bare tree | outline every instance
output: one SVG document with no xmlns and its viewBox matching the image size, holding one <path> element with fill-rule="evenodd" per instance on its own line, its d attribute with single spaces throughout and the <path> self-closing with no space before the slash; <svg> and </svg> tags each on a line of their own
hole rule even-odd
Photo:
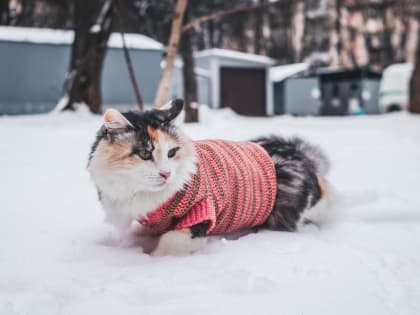
<svg viewBox="0 0 420 315">
<path fill-rule="evenodd" d="M 174 64 L 178 49 L 179 42 L 181 37 L 181 33 L 184 13 L 187 7 L 188 0 L 177 0 L 173 19 L 172 23 L 171 30 L 165 63 L 165 67 L 162 72 L 156 95 L 154 102 L 155 106 L 159 107 L 165 104 L 169 90 L 172 73 Z"/>
<path fill-rule="evenodd" d="M 16 15 L 15 20 L 15 24 L 21 26 L 35 26 L 36 22 L 34 16 L 34 10 L 36 3 L 35 1 L 29 0 L 21 0 L 20 3 L 20 10 L 19 14 Z"/>
<path fill-rule="evenodd" d="M 9 0 L 0 0 L 0 25 L 7 25 L 9 21 L 9 14 L 10 16 L 9 7 Z"/>
<path fill-rule="evenodd" d="M 417 49 L 415 66 L 410 82 L 410 110 L 411 112 L 420 114 L 420 41 L 419 39 Z"/>
<path fill-rule="evenodd" d="M 181 44 L 180 51 L 182 56 L 183 64 L 183 87 L 185 102 L 185 122 L 198 122 L 198 109 L 196 105 L 198 101 L 198 97 L 197 84 L 195 73 L 195 66 L 192 47 L 191 38 L 191 31 L 188 31 L 183 34 Z"/>
<path fill-rule="evenodd" d="M 197 83 L 195 75 L 195 69 L 192 45 L 192 28 L 201 23 L 210 22 L 214 19 L 231 14 L 240 13 L 246 11 L 256 11 L 257 18 L 263 25 L 256 25 L 255 31 L 258 35 L 255 44 L 258 51 L 266 48 L 262 46 L 262 37 L 267 37 L 262 28 L 263 26 L 267 27 L 267 17 L 262 14 L 261 10 L 271 4 L 263 0 L 260 0 L 257 5 L 242 5 L 226 11 L 218 11 L 206 16 L 195 19 L 185 25 L 182 29 L 183 31 L 180 50 L 183 61 L 183 72 L 184 94 L 186 105 L 186 111 L 185 122 L 198 122 L 198 109 L 196 106 L 198 99 Z M 185 13 L 186 20 L 189 20 L 191 8 L 187 6 Z"/>
<path fill-rule="evenodd" d="M 103 63 L 107 47 L 108 40 L 111 33 L 113 18 L 113 5 L 112 0 L 92 0 L 88 1 L 82 0 L 74 0 L 74 17 L 75 37 L 72 48 L 70 68 L 65 84 L 65 92 L 66 96 L 63 110 L 74 110 L 74 104 L 82 102 L 87 104 L 91 112 L 96 113 L 101 113 L 101 78 Z"/>
</svg>

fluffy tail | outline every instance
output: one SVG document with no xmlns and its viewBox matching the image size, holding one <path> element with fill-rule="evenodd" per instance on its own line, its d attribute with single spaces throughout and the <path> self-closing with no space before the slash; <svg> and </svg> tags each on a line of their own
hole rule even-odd
<svg viewBox="0 0 420 315">
<path fill-rule="evenodd" d="M 261 138 L 253 140 L 264 147 L 271 156 L 277 155 L 285 159 L 302 161 L 308 167 L 316 174 L 323 177 L 328 173 L 330 166 L 329 160 L 320 148 L 305 141 L 297 137 L 286 139 L 280 137 L 272 136 L 273 137 Z"/>
<path fill-rule="evenodd" d="M 299 138 L 296 137 L 289 140 L 290 143 L 294 144 L 296 150 L 301 152 L 302 156 L 308 161 L 308 163 L 312 164 L 315 170 L 316 174 L 322 176 L 326 176 L 330 168 L 330 162 L 322 150 L 318 147 L 314 145 L 308 143 Z"/>
</svg>

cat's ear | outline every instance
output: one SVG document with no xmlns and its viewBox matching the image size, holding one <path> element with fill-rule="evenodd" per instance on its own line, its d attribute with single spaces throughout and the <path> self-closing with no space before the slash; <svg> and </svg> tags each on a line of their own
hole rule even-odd
<svg viewBox="0 0 420 315">
<path fill-rule="evenodd" d="M 123 129 L 129 126 L 133 126 L 131 124 L 118 110 L 114 109 L 107 109 L 104 115 L 104 124 L 107 130 L 110 131 L 119 129 Z"/>
<path fill-rule="evenodd" d="M 163 123 L 167 123 L 173 121 L 181 112 L 183 108 L 184 104 L 184 100 L 180 99 L 174 99 L 163 106 L 158 110 L 156 110 L 155 114 L 156 118 L 162 122 Z"/>
</svg>

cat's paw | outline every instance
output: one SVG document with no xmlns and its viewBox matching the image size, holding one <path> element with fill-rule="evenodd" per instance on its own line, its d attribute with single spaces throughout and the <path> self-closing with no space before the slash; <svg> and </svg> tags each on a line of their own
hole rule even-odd
<svg viewBox="0 0 420 315">
<path fill-rule="evenodd" d="M 156 248 L 152 251 L 151 256 L 184 256 L 189 255 L 195 252 L 203 247 L 207 242 L 207 237 L 197 237 L 193 238 L 189 229 L 184 229 L 182 230 L 170 231 L 162 235 Z"/>
</svg>

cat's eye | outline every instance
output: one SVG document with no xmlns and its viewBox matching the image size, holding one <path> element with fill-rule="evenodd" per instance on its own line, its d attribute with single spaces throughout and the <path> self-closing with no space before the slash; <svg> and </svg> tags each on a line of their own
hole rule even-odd
<svg viewBox="0 0 420 315">
<path fill-rule="evenodd" d="M 180 149 L 179 147 L 175 147 L 168 151 L 168 158 L 173 158 L 176 154 L 176 152 Z"/>
<path fill-rule="evenodd" d="M 136 152 L 140 158 L 144 160 L 150 160 L 152 157 L 152 155 L 151 151 L 150 151 L 146 149 L 140 149 Z"/>
</svg>

